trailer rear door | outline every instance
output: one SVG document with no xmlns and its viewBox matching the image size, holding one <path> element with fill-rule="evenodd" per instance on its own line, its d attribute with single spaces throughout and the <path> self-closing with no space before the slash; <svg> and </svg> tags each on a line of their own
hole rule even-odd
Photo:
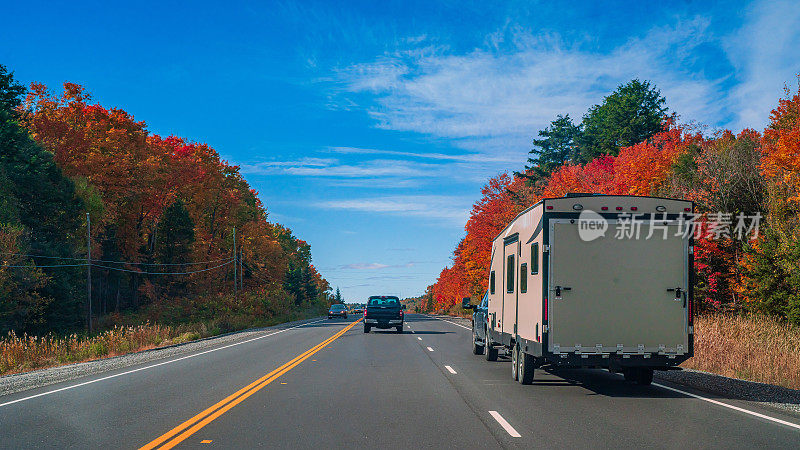
<svg viewBox="0 0 800 450">
<path fill-rule="evenodd" d="M 611 220 L 605 236 L 588 241 L 581 238 L 578 231 L 579 222 L 566 219 L 550 220 L 549 297 L 550 319 L 550 335 L 548 349 L 552 352 L 610 353 L 622 351 L 626 353 L 659 352 L 682 354 L 688 350 L 688 330 L 686 300 L 686 290 L 688 286 L 688 239 L 677 235 L 678 223 L 670 223 L 667 227 L 667 238 L 663 239 L 663 232 L 654 230 L 654 235 L 648 240 L 649 224 L 642 224 L 639 239 L 617 239 L 615 235 L 616 221 Z M 674 288 L 681 288 L 678 301 Z M 556 296 L 559 285 L 561 297 Z"/>
</svg>

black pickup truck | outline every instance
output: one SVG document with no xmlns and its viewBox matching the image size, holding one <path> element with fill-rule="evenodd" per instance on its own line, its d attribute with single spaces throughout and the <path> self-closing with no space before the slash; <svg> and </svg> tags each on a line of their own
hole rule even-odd
<svg viewBox="0 0 800 450">
<path fill-rule="evenodd" d="M 371 296 L 368 301 L 364 311 L 364 332 L 369 333 L 372 327 L 384 329 L 395 327 L 398 333 L 403 333 L 404 313 L 399 298 L 394 296 Z"/>
</svg>

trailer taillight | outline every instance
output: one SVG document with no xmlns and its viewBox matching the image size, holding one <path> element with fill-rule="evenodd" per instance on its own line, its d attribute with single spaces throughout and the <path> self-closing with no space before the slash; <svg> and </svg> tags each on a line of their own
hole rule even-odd
<svg viewBox="0 0 800 450">
<path fill-rule="evenodd" d="M 634 207 L 636 206 L 632 207 L 631 208 L 632 211 L 637 211 L 638 209 L 638 207 Z"/>
<path fill-rule="evenodd" d="M 686 212 L 690 212 L 691 210 L 691 208 L 684 208 L 685 213 Z"/>
<path fill-rule="evenodd" d="M 615 208 L 617 209 L 615 210 L 619 211 L 623 210 L 623 207 L 619 206 Z"/>
<path fill-rule="evenodd" d="M 601 206 L 601 210 L 606 211 L 608 210 L 608 207 L 607 206 L 603 206 L 602 208 Z"/>
<path fill-rule="evenodd" d="M 693 303 L 692 299 L 688 299 L 687 301 L 688 305 L 688 322 L 689 326 L 693 326 Z"/>
<path fill-rule="evenodd" d="M 544 297 L 543 321 L 546 322 L 548 321 L 548 299 Z"/>
<path fill-rule="evenodd" d="M 549 205 L 545 208 L 548 210 L 552 210 L 554 207 L 551 205 Z"/>
</svg>

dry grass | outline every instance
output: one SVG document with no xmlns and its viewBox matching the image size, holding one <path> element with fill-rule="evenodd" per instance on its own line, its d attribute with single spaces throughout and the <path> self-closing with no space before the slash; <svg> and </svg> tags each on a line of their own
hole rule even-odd
<svg viewBox="0 0 800 450">
<path fill-rule="evenodd" d="M 181 327 L 175 327 L 146 324 L 132 327 L 116 327 L 91 338 L 75 335 L 60 337 L 49 335 L 42 337 L 10 334 L 0 340 L 0 375 L 22 372 L 42 368 L 118 355 L 151 348 L 190 341 L 200 337 L 199 333 L 185 330 Z"/>
<path fill-rule="evenodd" d="M 731 377 L 783 386 L 800 390 L 800 327 L 792 326 L 768 317 L 762 316 L 706 315 L 695 318 L 695 356 L 681 366 Z"/>
</svg>

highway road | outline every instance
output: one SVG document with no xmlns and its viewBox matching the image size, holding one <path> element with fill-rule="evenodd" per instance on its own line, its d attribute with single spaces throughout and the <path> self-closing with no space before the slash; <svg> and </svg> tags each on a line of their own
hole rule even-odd
<svg viewBox="0 0 800 450">
<path fill-rule="evenodd" d="M 552 373 L 537 369 L 533 386 L 523 386 L 511 380 L 509 360 L 490 362 L 470 353 L 470 331 L 461 324 L 428 316 L 408 314 L 404 334 L 377 329 L 366 335 L 358 317 L 331 320 L 319 319 L 302 325 L 265 331 L 263 335 L 201 352 L 0 397 L 0 447 L 5 448 L 276 448 L 394 447 L 398 448 L 599 447 L 722 448 L 797 448 L 800 444 L 799 418 L 765 409 L 751 403 L 719 398 L 691 390 L 702 399 L 669 389 L 689 390 L 668 384 L 644 386 L 625 383 L 621 376 L 598 370 L 568 370 Z"/>
</svg>

